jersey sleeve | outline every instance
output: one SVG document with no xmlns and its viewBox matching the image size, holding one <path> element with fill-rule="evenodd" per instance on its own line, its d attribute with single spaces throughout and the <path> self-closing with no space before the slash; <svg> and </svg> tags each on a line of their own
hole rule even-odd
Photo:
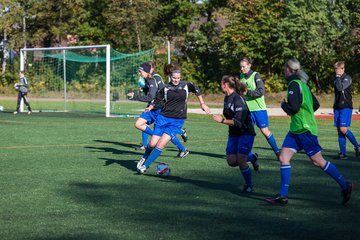
<svg viewBox="0 0 360 240">
<path fill-rule="evenodd" d="M 234 124 L 236 126 L 240 128 L 245 124 L 245 121 L 249 111 L 244 100 L 239 96 L 239 97 L 234 99 L 234 112 L 235 114 L 233 118 Z"/>
<path fill-rule="evenodd" d="M 149 81 L 148 87 L 148 91 L 146 95 L 142 95 L 136 94 L 134 95 L 133 100 L 135 100 L 143 102 L 151 102 L 155 97 L 158 91 L 158 88 L 156 84 L 155 80 L 151 80 L 153 81 Z"/>
<path fill-rule="evenodd" d="M 201 94 L 201 92 L 198 86 L 197 86 L 191 82 L 188 82 L 187 85 L 190 93 L 191 92 L 195 93 L 196 96 L 200 96 Z"/>
<path fill-rule="evenodd" d="M 260 97 L 264 95 L 265 91 L 264 83 L 262 79 L 261 79 L 259 74 L 257 73 L 256 72 L 254 79 L 256 85 L 256 89 L 254 90 L 248 90 L 246 94 L 251 97 Z"/>
<path fill-rule="evenodd" d="M 352 78 L 350 76 L 346 74 L 344 77 L 336 77 L 334 80 L 335 87 L 337 91 L 342 91 L 346 89 L 351 86 L 352 82 Z"/>
<path fill-rule="evenodd" d="M 298 112 L 299 112 L 301 106 L 302 100 L 301 92 L 299 83 L 293 82 L 289 85 L 288 90 L 288 95 L 287 102 L 283 102 L 281 105 L 281 108 L 289 115 L 294 115 Z"/>
<path fill-rule="evenodd" d="M 154 109 L 158 109 L 162 107 L 163 105 L 163 101 L 165 93 L 165 89 L 163 86 L 163 88 L 159 90 L 156 94 L 155 98 L 151 101 L 151 105 L 153 105 Z"/>
</svg>

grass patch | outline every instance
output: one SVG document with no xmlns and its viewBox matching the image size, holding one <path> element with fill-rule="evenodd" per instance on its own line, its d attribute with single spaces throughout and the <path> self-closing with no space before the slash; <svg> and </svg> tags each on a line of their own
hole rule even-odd
<svg viewBox="0 0 360 240">
<path fill-rule="evenodd" d="M 240 193 L 244 182 L 238 169 L 228 167 L 224 155 L 227 137 L 227 128 L 212 121 L 208 116 L 191 114 L 185 124 L 189 134 L 189 141 L 185 144 L 191 152 L 186 159 L 175 159 L 178 150 L 170 143 L 158 161 L 168 162 L 172 168 L 171 176 L 163 179 L 154 175 L 155 164 L 142 176 L 136 174 L 136 162 L 142 153 L 133 149 L 140 143 L 141 134 L 133 128 L 134 118 L 106 118 L 96 115 L 56 113 L 36 113 L 32 115 L 0 113 L 0 123 L 2 134 L 0 141 L 0 205 L 0 239 L 191 239 L 357 239 L 359 233 L 359 195 L 356 190 L 347 208 L 340 205 L 341 197 L 338 185 L 324 173 L 312 165 L 302 152 L 294 156 L 289 205 L 284 207 L 271 206 L 264 203 L 264 198 L 277 192 L 279 187 L 279 165 L 265 139 L 258 131 L 253 150 L 260 155 L 260 172 L 253 172 L 255 191 L 252 195 Z M 352 148 L 348 142 L 349 160 L 341 161 L 331 159 L 338 151 L 336 130 L 332 126 L 332 120 L 320 119 L 319 123 L 319 140 L 325 157 L 334 163 L 346 178 L 356 182 L 359 178 L 360 161 L 354 158 Z M 270 118 L 270 127 L 280 146 L 289 128 L 289 118 Z M 351 129 L 360 141 L 360 121 L 354 121 Z"/>
</svg>

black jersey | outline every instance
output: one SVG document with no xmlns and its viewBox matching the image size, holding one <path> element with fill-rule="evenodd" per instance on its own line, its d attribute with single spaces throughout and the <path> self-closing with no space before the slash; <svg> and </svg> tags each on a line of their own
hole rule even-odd
<svg viewBox="0 0 360 240">
<path fill-rule="evenodd" d="M 252 122 L 250 112 L 248 108 L 244 99 L 240 95 L 234 92 L 228 96 L 225 96 L 224 101 L 224 105 L 223 114 L 226 119 L 231 119 L 234 121 L 234 125 L 229 127 L 229 136 L 253 135 L 256 135 Z"/>
<path fill-rule="evenodd" d="M 198 96 L 201 95 L 200 90 L 197 86 L 190 82 L 181 81 L 176 87 L 171 83 L 167 84 L 160 90 L 156 96 L 152 105 L 156 108 L 161 107 L 161 115 L 171 118 L 182 119 L 187 119 L 187 106 L 188 96 L 190 92 L 194 93 Z"/>
<path fill-rule="evenodd" d="M 164 85 L 161 78 L 155 77 L 153 78 L 146 78 L 145 81 L 145 85 L 143 89 L 144 94 L 143 95 L 137 94 L 136 93 L 132 99 L 138 101 L 151 103 L 155 97 L 157 93 Z"/>
<path fill-rule="evenodd" d="M 348 74 L 344 73 L 343 75 L 334 79 L 334 88 L 335 96 L 334 101 L 333 108 L 338 110 L 346 108 L 353 108 L 352 97 L 352 79 Z"/>
</svg>

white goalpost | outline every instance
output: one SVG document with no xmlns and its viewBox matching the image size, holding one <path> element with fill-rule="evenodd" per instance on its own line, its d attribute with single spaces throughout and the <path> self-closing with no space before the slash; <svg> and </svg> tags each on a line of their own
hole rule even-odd
<svg viewBox="0 0 360 240">
<path fill-rule="evenodd" d="M 32 52 L 33 53 L 37 52 L 39 54 L 34 54 L 35 58 L 42 54 L 43 57 L 45 52 L 49 52 L 55 56 L 57 56 L 57 59 L 62 58 L 63 76 L 63 85 L 64 111 L 66 112 L 68 111 L 67 104 L 68 99 L 67 98 L 67 61 L 75 61 L 73 60 L 67 59 L 67 54 L 69 51 L 78 50 L 96 49 L 96 51 L 103 49 L 105 49 L 105 59 L 101 59 L 100 61 L 105 61 L 105 80 L 106 84 L 105 91 L 105 113 L 106 117 L 110 117 L 110 45 L 91 45 L 89 46 L 83 46 L 61 47 L 39 48 L 24 48 L 20 50 L 20 71 L 28 70 L 24 67 L 26 66 L 28 53 Z M 59 54 L 53 52 L 59 52 L 63 54 L 60 57 Z M 32 67 L 32 63 L 29 63 L 27 67 Z M 95 56 L 91 56 L 92 59 Z M 21 110 L 23 111 L 23 105 Z M 31 60 L 34 61 L 34 58 Z M 94 63 L 96 60 L 94 59 Z"/>
<path fill-rule="evenodd" d="M 103 114 L 107 117 L 114 116 L 134 116 L 136 114 L 129 104 L 120 104 L 127 99 L 126 93 L 130 91 L 137 91 L 138 67 L 142 62 L 148 61 L 153 59 L 154 49 L 144 51 L 130 54 L 121 53 L 111 49 L 110 45 L 92 45 L 90 46 L 56 47 L 44 48 L 23 48 L 20 52 L 20 71 L 25 70 L 29 85 L 30 103 L 34 111 L 45 112 L 81 112 Z"/>
</svg>

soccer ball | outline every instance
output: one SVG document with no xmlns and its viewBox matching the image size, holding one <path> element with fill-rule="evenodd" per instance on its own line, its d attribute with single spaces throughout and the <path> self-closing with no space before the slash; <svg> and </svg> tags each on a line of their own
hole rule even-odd
<svg viewBox="0 0 360 240">
<path fill-rule="evenodd" d="M 145 86 L 145 79 L 144 78 L 140 76 L 138 80 L 138 87 L 140 88 L 144 88 Z"/>
<path fill-rule="evenodd" d="M 165 163 L 159 163 L 156 167 L 155 171 L 157 176 L 166 176 L 170 175 L 171 171 L 169 164 Z"/>
<path fill-rule="evenodd" d="M 3 112 L 4 111 L 4 107 L 0 105 L 0 112 Z"/>
</svg>

